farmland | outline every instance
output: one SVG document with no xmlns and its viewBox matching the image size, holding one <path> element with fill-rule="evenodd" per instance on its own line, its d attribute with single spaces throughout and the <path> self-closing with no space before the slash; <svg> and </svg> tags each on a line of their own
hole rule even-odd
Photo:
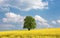
<svg viewBox="0 0 60 38">
<path fill-rule="evenodd" d="M 39 30 L 36 29 L 28 31 L 29 30 L 16 30 L 4 31 L 0 31 L 0 38 L 60 38 L 60 28 L 48 28 L 44 29 L 37 29 Z"/>
</svg>

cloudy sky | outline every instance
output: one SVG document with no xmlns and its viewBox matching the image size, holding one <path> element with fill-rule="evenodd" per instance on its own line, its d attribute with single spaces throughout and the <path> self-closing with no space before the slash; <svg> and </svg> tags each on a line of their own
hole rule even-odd
<svg viewBox="0 0 60 38">
<path fill-rule="evenodd" d="M 43 28 L 59 28 L 60 26 L 60 7 L 59 3 L 60 5 L 60 0 L 0 0 L 0 30 L 16 30 L 23 29 L 24 18 L 27 16 L 33 16 L 31 17 L 35 18 L 37 24 L 36 29 Z"/>
</svg>

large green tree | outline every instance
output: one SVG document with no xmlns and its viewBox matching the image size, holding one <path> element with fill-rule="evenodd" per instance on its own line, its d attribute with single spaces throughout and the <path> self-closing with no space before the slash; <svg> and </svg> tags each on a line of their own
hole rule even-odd
<svg viewBox="0 0 60 38">
<path fill-rule="evenodd" d="M 37 26 L 36 25 L 35 19 L 31 16 L 26 16 L 26 18 L 24 20 L 24 24 L 23 28 L 27 28 L 28 30 L 33 29 Z"/>
</svg>

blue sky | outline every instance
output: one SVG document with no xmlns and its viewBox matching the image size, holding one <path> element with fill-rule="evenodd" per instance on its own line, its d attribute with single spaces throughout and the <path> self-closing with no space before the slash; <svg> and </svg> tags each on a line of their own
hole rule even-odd
<svg viewBox="0 0 60 38">
<path fill-rule="evenodd" d="M 0 0 L 0 30 L 16 30 L 23 29 L 24 18 L 27 16 L 31 16 L 35 18 L 37 24 L 36 29 L 43 28 L 59 28 L 60 26 L 60 7 L 59 3 L 60 5 L 60 0 Z"/>
</svg>

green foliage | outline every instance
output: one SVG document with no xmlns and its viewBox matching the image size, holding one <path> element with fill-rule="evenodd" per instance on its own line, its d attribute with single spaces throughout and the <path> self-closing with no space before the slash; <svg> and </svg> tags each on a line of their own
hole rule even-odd
<svg viewBox="0 0 60 38">
<path fill-rule="evenodd" d="M 22 28 L 28 28 L 28 30 L 33 29 L 36 27 L 36 23 L 34 18 L 30 16 L 26 16 L 26 18 L 24 20 L 24 27 Z"/>
</svg>

